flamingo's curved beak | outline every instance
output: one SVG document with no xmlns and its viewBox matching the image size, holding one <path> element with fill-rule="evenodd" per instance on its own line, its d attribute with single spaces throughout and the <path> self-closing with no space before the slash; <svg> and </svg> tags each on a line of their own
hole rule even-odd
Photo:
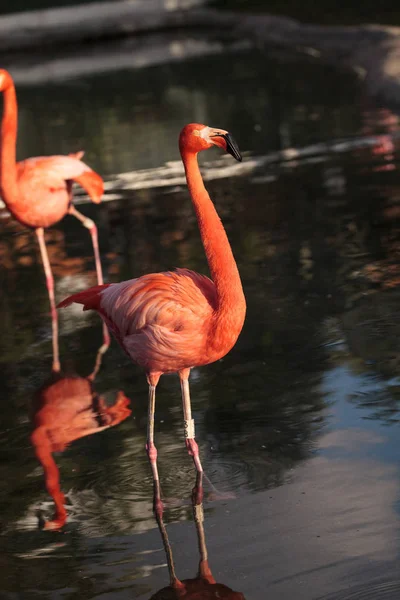
<svg viewBox="0 0 400 600">
<path fill-rule="evenodd" d="M 226 142 L 226 146 L 227 152 L 233 156 L 238 162 L 242 162 L 242 156 L 241 154 L 238 146 L 232 135 L 228 133 L 224 135 L 224 138 Z"/>
<path fill-rule="evenodd" d="M 222 133 L 216 133 L 210 137 L 221 137 L 224 139 L 226 147 L 226 151 L 234 157 L 238 162 L 242 162 L 242 157 L 238 146 L 236 142 L 230 133 L 226 132 Z"/>
</svg>

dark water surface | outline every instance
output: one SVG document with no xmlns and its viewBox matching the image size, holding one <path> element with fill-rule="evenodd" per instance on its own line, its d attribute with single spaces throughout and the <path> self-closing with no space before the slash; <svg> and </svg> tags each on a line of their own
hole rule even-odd
<svg viewBox="0 0 400 600">
<path fill-rule="evenodd" d="M 19 157 L 87 149 L 86 161 L 107 178 L 106 202 L 98 207 L 83 203 L 80 209 L 97 221 L 107 282 L 180 266 L 208 273 L 196 222 L 180 170 L 176 136 L 185 122 L 197 121 L 231 130 L 246 155 L 241 166 L 213 151 L 202 159 L 210 193 L 225 224 L 240 270 L 248 304 L 248 314 L 243 333 L 231 353 L 216 364 L 193 370 L 191 384 L 193 408 L 203 465 L 211 483 L 205 483 L 204 524 L 211 571 L 216 581 L 252 599 L 302 599 L 399 598 L 400 586 L 398 574 L 400 489 L 399 468 L 400 356 L 399 352 L 400 208 L 399 146 L 396 115 L 370 104 L 353 78 L 316 65 L 280 62 L 250 51 L 78 80 L 59 86 L 20 88 Z M 67 502 L 68 522 L 62 533 L 39 530 L 39 520 L 51 518 L 54 507 L 45 490 L 42 471 L 29 441 L 32 403 L 37 390 L 50 379 L 51 331 L 44 277 L 34 236 L 2 213 L 0 242 L 1 390 L 3 409 L 0 419 L 0 597 L 6 599 L 149 599 L 169 582 L 162 540 L 152 513 L 152 482 L 145 452 L 147 380 L 113 341 L 92 386 L 111 404 L 121 389 L 131 401 L 132 415 L 115 427 L 78 440 L 56 458 Z M 195 578 L 199 556 L 190 500 L 195 471 L 184 447 L 179 381 L 170 375 L 159 382 L 156 412 L 156 434 L 162 490 L 167 502 L 164 516 L 179 579 Z M 70 216 L 46 233 L 56 284 L 56 299 L 95 283 L 90 237 Z M 98 317 L 75 306 L 60 312 L 60 352 L 64 374 L 85 377 L 92 373 L 102 331 Z M 184 598 L 239 598 L 220 586 L 217 597 L 202 591 Z M 173 598 L 164 591 L 158 598 Z"/>
</svg>

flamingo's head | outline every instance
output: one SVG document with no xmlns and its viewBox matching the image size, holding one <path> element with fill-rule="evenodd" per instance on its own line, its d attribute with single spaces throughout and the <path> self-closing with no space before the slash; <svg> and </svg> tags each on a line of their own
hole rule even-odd
<svg viewBox="0 0 400 600">
<path fill-rule="evenodd" d="M 2 92 L 9 87 L 13 83 L 12 80 L 11 76 L 8 71 L 4 69 L 0 69 L 0 92 Z"/>
<path fill-rule="evenodd" d="M 237 144 L 231 135 L 227 131 L 195 123 L 192 123 L 185 126 L 180 133 L 179 144 L 181 153 L 188 152 L 196 153 L 200 151 L 205 150 L 214 146 L 218 146 L 233 156 L 237 161 L 241 162 L 242 158 Z"/>
</svg>

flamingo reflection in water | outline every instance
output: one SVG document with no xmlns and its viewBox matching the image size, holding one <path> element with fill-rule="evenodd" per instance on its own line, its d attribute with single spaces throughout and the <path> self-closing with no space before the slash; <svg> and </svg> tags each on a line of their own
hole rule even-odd
<svg viewBox="0 0 400 600">
<path fill-rule="evenodd" d="M 44 529 L 50 529 L 54 530 L 62 528 L 67 520 L 67 513 L 64 505 L 65 497 L 61 490 L 59 470 L 52 454 L 64 451 L 70 443 L 85 436 L 100 432 L 120 423 L 132 413 L 129 407 L 130 401 L 121 390 L 117 393 L 115 402 L 112 406 L 108 406 L 103 398 L 96 393 L 93 386 L 94 381 L 101 364 L 102 355 L 102 347 L 97 353 L 94 371 L 88 377 L 64 376 L 60 373 L 53 373 L 49 381 L 40 388 L 35 396 L 33 404 L 33 419 L 34 429 L 31 435 L 31 441 L 34 447 L 36 456 L 43 467 L 46 489 L 55 502 L 55 513 L 53 519 L 44 523 Z"/>
<path fill-rule="evenodd" d="M 93 221 L 78 211 L 73 204 L 72 186 L 75 181 L 85 190 L 94 203 L 99 203 L 104 190 L 103 179 L 87 165 L 81 161 L 83 151 L 67 155 L 41 156 L 16 162 L 17 126 L 18 104 L 13 80 L 9 72 L 0 68 L 0 90 L 3 94 L 3 113 L 1 125 L 0 164 L 0 189 L 2 198 L 11 214 L 23 225 L 34 230 L 37 237 L 44 269 L 51 310 L 53 345 L 53 371 L 58 372 L 60 368 L 58 348 L 58 317 L 55 304 L 54 289 L 54 281 L 44 237 L 44 229 L 55 224 L 68 214 L 74 216 L 89 230 L 92 240 L 98 284 L 103 284 L 103 279 L 96 226 Z M 103 325 L 103 353 L 109 347 L 110 339 L 106 325 Z"/>
<path fill-rule="evenodd" d="M 216 582 L 212 574 L 209 564 L 204 528 L 203 493 L 203 473 L 197 473 L 196 483 L 192 493 L 192 504 L 194 520 L 196 528 L 200 558 L 197 577 L 180 581 L 176 575 L 172 551 L 167 532 L 163 519 L 163 510 L 155 510 L 155 515 L 162 538 L 168 565 L 170 580 L 169 586 L 163 588 L 153 595 L 149 600 L 245 600 L 244 594 L 234 591 L 226 585 Z"/>
</svg>

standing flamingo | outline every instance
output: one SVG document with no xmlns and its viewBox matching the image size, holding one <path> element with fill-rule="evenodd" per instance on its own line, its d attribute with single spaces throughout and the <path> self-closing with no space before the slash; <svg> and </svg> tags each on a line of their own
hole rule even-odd
<svg viewBox="0 0 400 600">
<path fill-rule="evenodd" d="M 0 171 L 0 190 L 2 198 L 11 214 L 22 224 L 35 230 L 38 240 L 46 278 L 46 283 L 51 307 L 53 347 L 53 370 L 57 373 L 60 369 L 58 346 L 58 319 L 54 296 L 54 281 L 44 238 L 44 229 L 58 222 L 67 214 L 75 216 L 90 232 L 92 239 L 98 284 L 102 284 L 103 280 L 96 226 L 93 221 L 76 210 L 72 203 L 72 182 L 77 182 L 84 188 L 94 203 L 100 203 L 104 188 L 102 178 L 81 161 L 83 152 L 63 156 L 35 157 L 16 163 L 17 113 L 17 102 L 15 88 L 11 75 L 5 69 L 0 69 L 0 92 L 4 93 L 3 116 L 1 126 Z M 103 353 L 108 347 L 110 342 L 107 327 L 103 328 Z"/>
<path fill-rule="evenodd" d="M 235 142 L 228 132 L 199 124 L 189 124 L 181 131 L 179 145 L 189 190 L 196 214 L 202 240 L 212 279 L 186 269 L 145 275 L 136 279 L 114 284 L 99 285 L 66 298 L 57 306 L 64 307 L 74 302 L 83 304 L 84 310 L 93 309 L 99 313 L 129 357 L 146 371 L 149 388 L 149 403 L 146 447 L 152 470 L 154 485 L 154 504 L 162 510 L 157 463 L 157 452 L 154 442 L 155 390 L 160 377 L 164 373 L 179 372 L 183 404 L 184 430 L 188 452 L 193 458 L 198 473 L 202 471 L 192 415 L 188 380 L 191 368 L 211 363 L 225 356 L 234 345 L 241 331 L 245 319 L 246 304 L 239 274 L 225 230 L 204 185 L 197 160 L 197 153 L 216 145 L 230 153 L 236 160 L 241 161 L 241 155 Z"/>
</svg>

